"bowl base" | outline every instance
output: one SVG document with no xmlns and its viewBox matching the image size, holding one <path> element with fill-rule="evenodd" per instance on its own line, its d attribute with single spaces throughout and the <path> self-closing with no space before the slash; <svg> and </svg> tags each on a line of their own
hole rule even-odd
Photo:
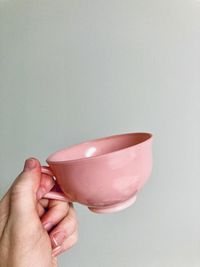
<svg viewBox="0 0 200 267">
<path fill-rule="evenodd" d="M 125 201 L 112 205 L 104 207 L 88 207 L 92 212 L 104 214 L 108 213 L 112 213 L 120 211 L 127 208 L 133 204 L 136 200 L 137 196 L 135 193 L 132 197 Z"/>
</svg>

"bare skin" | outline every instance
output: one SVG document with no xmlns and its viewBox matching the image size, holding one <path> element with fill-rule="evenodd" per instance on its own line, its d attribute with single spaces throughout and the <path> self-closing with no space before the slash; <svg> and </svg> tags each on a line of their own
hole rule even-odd
<svg viewBox="0 0 200 267">
<path fill-rule="evenodd" d="M 0 202 L 0 267 L 57 267 L 57 256 L 72 247 L 77 241 L 78 236 L 76 215 L 72 204 L 60 201 L 43 199 L 42 196 L 54 186 L 54 181 L 47 175 L 41 173 L 40 164 L 37 159 L 31 158 L 26 160 L 24 168 Z"/>
</svg>

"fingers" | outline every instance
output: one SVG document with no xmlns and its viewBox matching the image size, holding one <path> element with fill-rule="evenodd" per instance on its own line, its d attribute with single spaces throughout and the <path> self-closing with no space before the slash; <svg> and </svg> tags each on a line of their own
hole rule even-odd
<svg viewBox="0 0 200 267">
<path fill-rule="evenodd" d="M 25 161 L 24 169 L 17 177 L 8 191 L 0 202 L 0 234 L 2 230 L 7 222 L 9 217 L 13 218 L 14 220 L 18 219 L 22 223 L 23 218 L 30 219 L 29 214 L 36 215 L 35 209 L 36 203 L 36 192 L 39 186 L 40 181 L 41 177 L 40 163 L 37 159 L 31 158 Z"/>
<path fill-rule="evenodd" d="M 65 240 L 64 241 L 61 246 L 58 246 L 53 250 L 52 255 L 53 256 L 55 257 L 64 252 L 67 251 L 77 243 L 78 237 L 78 231 L 75 231 L 72 235 Z"/>
<path fill-rule="evenodd" d="M 1 211 L 5 210 L 9 210 L 10 195 L 10 188 L 0 201 L 0 213 L 1 215 Z"/>
<path fill-rule="evenodd" d="M 55 183 L 55 182 L 52 177 L 46 174 L 42 173 L 40 183 L 40 185 L 37 191 L 37 199 L 40 199 L 54 187 Z"/>
<path fill-rule="evenodd" d="M 37 159 L 31 158 L 26 160 L 23 171 L 17 177 L 11 187 L 0 202 L 0 218 L 1 224 L 5 224 L 6 219 L 10 211 L 10 206 L 13 213 L 17 213 L 18 215 L 22 213 L 26 210 L 35 210 L 37 199 L 40 199 L 43 195 L 51 190 L 55 183 L 53 179 L 49 175 L 43 174 L 41 176 L 41 168 L 40 163 Z M 44 209 L 39 205 L 38 207 L 40 216 Z M 1 218 L 4 217 L 4 219 Z"/>
<path fill-rule="evenodd" d="M 78 225 L 76 216 L 75 211 L 72 205 L 70 203 L 70 207 L 67 216 L 50 232 L 50 236 L 52 244 L 53 252 L 53 256 L 55 256 L 67 250 L 73 246 L 77 241 L 78 237 Z"/>
<path fill-rule="evenodd" d="M 18 219 L 18 222 L 23 224 L 23 222 L 30 220 L 30 219 L 32 215 L 35 219 L 37 217 L 36 206 L 37 202 L 36 195 L 40 182 L 41 178 L 41 173 L 40 162 L 36 159 L 33 158 L 26 160 L 23 171 L 22 172 L 16 179 L 11 187 L 9 191 L 10 199 L 10 213 L 9 215 L 11 218 Z"/>
<path fill-rule="evenodd" d="M 9 213 L 9 193 L 7 193 L 2 199 L 0 202 L 0 237 L 7 222 Z"/>
<path fill-rule="evenodd" d="M 47 208 L 49 204 L 49 199 L 43 199 L 45 198 L 41 199 L 40 198 L 39 203 L 40 203 L 42 207 Z"/>
<path fill-rule="evenodd" d="M 54 226 L 58 224 L 61 220 L 67 216 L 69 209 L 69 203 L 67 202 L 55 200 L 50 200 L 49 203 L 48 207 L 48 211 L 41 217 L 41 221 L 44 227 L 47 231 L 51 230 Z"/>
<path fill-rule="evenodd" d="M 0 209 L 6 210 L 8 211 L 10 207 L 10 200 L 13 200 L 11 204 L 15 204 L 15 197 L 17 194 L 17 204 L 19 200 L 21 197 L 23 202 L 24 201 L 23 192 L 24 190 L 24 193 L 28 192 L 29 194 L 31 189 L 31 197 L 32 195 L 32 190 L 34 190 L 36 186 L 37 187 L 38 187 L 40 179 L 39 174 L 40 162 L 35 159 L 29 158 L 31 159 L 26 160 L 23 171 L 21 172 L 15 180 L 12 185 L 7 192 L 0 202 Z M 31 176 L 35 176 L 33 180 L 32 181 Z M 32 165 L 35 164 L 35 166 Z"/>
<path fill-rule="evenodd" d="M 41 218 L 48 209 L 49 201 L 48 199 L 42 199 L 38 201 L 37 208 L 38 214 L 40 218 Z"/>
<path fill-rule="evenodd" d="M 45 208 L 47 208 L 49 204 L 49 200 L 47 199 L 42 199 L 43 196 L 47 193 L 54 187 L 55 183 L 55 182 L 52 177 L 48 176 L 50 175 L 44 174 L 42 173 L 39 187 L 37 191 L 37 198 L 39 201 L 37 205 L 37 210 L 39 217 L 43 216 L 46 210 Z"/>
</svg>

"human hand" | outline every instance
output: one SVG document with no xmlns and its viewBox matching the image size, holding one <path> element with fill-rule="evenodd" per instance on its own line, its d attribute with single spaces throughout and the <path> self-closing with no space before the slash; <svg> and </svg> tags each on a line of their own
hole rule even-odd
<svg viewBox="0 0 200 267">
<path fill-rule="evenodd" d="M 26 161 L 23 172 L 18 176 L 8 191 L 0 202 L 0 267 L 56 267 L 58 263 L 56 259 L 57 255 L 67 250 L 75 244 L 77 240 L 77 221 L 75 212 L 72 204 L 56 200 L 41 199 L 43 195 L 52 189 L 54 182 L 47 174 L 41 174 L 41 167 L 38 160 L 31 158 Z"/>
</svg>

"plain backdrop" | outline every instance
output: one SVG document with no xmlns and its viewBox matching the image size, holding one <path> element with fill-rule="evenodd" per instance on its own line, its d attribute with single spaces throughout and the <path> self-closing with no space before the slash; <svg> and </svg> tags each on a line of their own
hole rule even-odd
<svg viewBox="0 0 200 267">
<path fill-rule="evenodd" d="M 199 124 L 200 104 L 200 1 L 194 0 L 98 0 L 0 0 L 0 181 L 0 191 L 1 197 L 22 168 L 24 159 L 31 156 L 37 157 L 43 165 L 48 155 L 58 149 L 90 139 L 114 134 L 137 131 L 146 131 L 154 133 L 154 168 L 150 179 L 139 195 L 135 204 L 122 212 L 108 215 L 98 215 L 90 212 L 86 207 L 76 204 L 79 223 L 79 242 L 73 249 L 59 257 L 59 267 L 200 267 L 200 214 L 199 210 L 200 198 L 200 128 Z"/>
</svg>

